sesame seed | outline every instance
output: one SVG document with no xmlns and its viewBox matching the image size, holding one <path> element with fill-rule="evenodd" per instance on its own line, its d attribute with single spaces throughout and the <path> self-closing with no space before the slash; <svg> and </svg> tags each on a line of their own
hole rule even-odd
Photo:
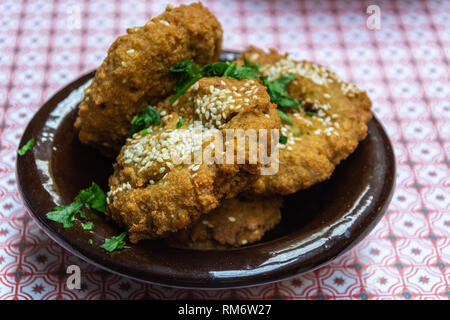
<svg viewBox="0 0 450 320">
<path fill-rule="evenodd" d="M 253 62 L 259 58 L 259 54 L 258 53 L 254 53 L 250 56 L 250 60 Z"/>
</svg>

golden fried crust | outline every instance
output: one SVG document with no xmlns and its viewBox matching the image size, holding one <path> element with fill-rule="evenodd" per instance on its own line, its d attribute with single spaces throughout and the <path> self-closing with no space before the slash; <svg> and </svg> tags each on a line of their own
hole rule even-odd
<svg viewBox="0 0 450 320">
<path fill-rule="evenodd" d="M 199 138 L 204 151 L 210 146 L 216 133 L 223 137 L 226 129 L 243 128 L 280 129 L 280 122 L 275 105 L 271 103 L 264 87 L 255 80 L 233 80 L 222 78 L 203 78 L 173 105 L 166 100 L 158 105 L 157 109 L 161 111 L 161 126 L 152 126 L 152 132 L 144 136 L 137 133 L 123 147 L 114 166 L 114 175 L 109 179 L 110 191 L 108 195 L 109 213 L 114 220 L 128 230 L 131 242 L 135 243 L 142 239 L 165 237 L 170 233 L 185 228 L 197 220 L 201 215 L 209 212 L 216 208 L 224 198 L 232 198 L 243 190 L 248 188 L 257 180 L 261 162 L 252 164 L 247 161 L 241 165 L 236 162 L 230 164 L 206 163 L 197 164 L 182 162 L 186 160 L 195 160 L 193 151 Z M 226 104 L 224 100 L 240 92 L 240 88 L 250 88 L 248 103 L 239 103 L 247 97 L 243 95 Z M 201 124 L 202 137 L 195 136 L 197 121 Z M 184 126 L 176 128 L 179 118 L 183 118 Z M 220 101 L 223 108 L 218 112 L 217 104 L 210 101 Z M 175 162 L 171 152 L 180 156 Z M 214 157 L 219 155 L 212 151 Z M 209 117 L 204 116 L 208 111 Z"/>
<path fill-rule="evenodd" d="M 204 215 L 196 222 L 188 228 L 180 231 L 170 237 L 169 242 L 172 246 L 196 249 L 214 249 L 232 247 L 237 247 L 243 245 L 252 243 L 260 240 L 265 232 L 275 227 L 279 222 L 281 218 L 282 196 L 269 196 L 271 197 L 260 198 L 256 197 L 251 199 L 237 198 L 225 200 L 222 205 L 208 214 Z"/>
<path fill-rule="evenodd" d="M 192 59 L 195 63 L 202 65 L 217 61 L 220 55 L 222 36 L 222 30 L 220 24 L 207 8 L 199 3 L 184 5 L 174 8 L 167 8 L 165 12 L 151 20 L 145 26 L 128 29 L 127 34 L 116 39 L 109 49 L 107 56 L 97 71 L 94 79 L 85 92 L 85 96 L 79 107 L 79 115 L 74 125 L 79 131 L 79 138 L 82 143 L 89 144 L 97 148 L 107 156 L 115 156 L 120 150 L 130 130 L 130 122 L 134 116 L 149 104 L 154 105 L 172 93 L 176 78 L 171 75 L 169 69 L 175 64 L 187 59 Z"/>
<path fill-rule="evenodd" d="M 355 150 L 359 142 L 365 138 L 367 133 L 367 122 L 372 118 L 371 107 L 371 102 L 365 92 L 360 90 L 350 83 L 341 80 L 332 71 L 322 66 L 305 61 L 298 62 L 290 59 L 285 55 L 281 55 L 272 49 L 267 53 L 251 46 L 245 53 L 245 57 L 255 63 L 261 63 L 260 73 L 271 81 L 278 79 L 282 75 L 292 73 L 296 74 L 296 78 L 286 86 L 287 92 L 293 97 L 301 101 L 301 107 L 298 111 L 291 108 L 282 108 L 292 121 L 293 126 L 283 121 L 282 133 L 288 137 L 287 144 L 280 145 L 279 170 L 277 174 L 270 176 L 262 176 L 251 189 L 249 193 L 264 194 L 288 194 L 293 193 L 329 178 L 337 164 L 344 159 Z M 307 115 L 305 111 L 314 112 L 316 115 Z M 243 64 L 242 57 L 237 63 Z"/>
</svg>

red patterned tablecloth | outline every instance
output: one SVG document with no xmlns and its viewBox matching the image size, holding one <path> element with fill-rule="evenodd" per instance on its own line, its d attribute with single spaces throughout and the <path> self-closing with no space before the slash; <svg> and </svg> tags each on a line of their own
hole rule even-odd
<svg viewBox="0 0 450 320">
<path fill-rule="evenodd" d="M 340 75 L 367 90 L 374 103 L 374 111 L 390 135 L 396 152 L 398 170 L 396 190 L 388 212 L 374 230 L 352 250 L 319 270 L 277 283 L 244 289 L 212 291 L 174 289 L 145 284 L 107 273 L 87 264 L 65 251 L 46 236 L 29 216 L 20 198 L 15 177 L 16 148 L 26 124 L 44 101 L 65 84 L 100 64 L 110 43 L 128 27 L 143 24 L 150 17 L 163 11 L 167 1 L 36 1 L 1 0 L 0 8 L 0 299 L 101 299 L 176 298 L 353 299 L 450 299 L 450 293 L 450 66 L 450 2 L 446 1 L 311 1 L 244 1 L 220 0 L 204 2 L 218 17 L 223 26 L 225 49 L 242 49 L 251 43 L 263 47 L 274 47 L 292 54 L 293 58 L 308 59 L 330 66 Z M 82 287 L 79 291 L 66 289 L 66 267 L 72 264 L 81 265 Z M 371 30 L 366 25 L 368 4 L 378 4 L 381 15 L 381 30 Z"/>
</svg>

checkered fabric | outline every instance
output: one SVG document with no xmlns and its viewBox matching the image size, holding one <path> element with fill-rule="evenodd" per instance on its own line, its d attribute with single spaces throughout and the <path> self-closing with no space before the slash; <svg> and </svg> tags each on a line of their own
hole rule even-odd
<svg viewBox="0 0 450 320">
<path fill-rule="evenodd" d="M 16 149 L 26 124 L 42 104 L 56 91 L 75 78 L 99 65 L 115 37 L 124 33 L 127 27 L 144 24 L 146 20 L 164 10 L 167 1 L 113 1 L 107 0 L 61 1 L 1 0 L 0 8 L 0 299 L 176 299 L 180 298 L 213 299 L 450 299 L 450 83 L 449 79 L 450 35 L 450 1 L 288 1 L 249 1 L 217 0 L 204 2 L 218 17 L 224 29 L 224 49 L 242 49 L 251 44 L 261 47 L 273 47 L 292 54 L 295 59 L 308 59 L 329 66 L 343 78 L 352 81 L 367 91 L 374 103 L 374 111 L 388 132 L 395 149 L 398 169 L 396 190 L 388 212 L 372 232 L 353 249 L 326 266 L 315 271 L 273 284 L 243 289 L 212 291 L 174 289 L 145 284 L 99 270 L 70 254 L 52 241 L 41 231 L 23 206 L 17 187 L 15 172 Z M 69 291 L 66 286 L 66 267 L 72 264 L 80 265 L 82 272 L 82 289 Z M 367 25 L 369 3 L 379 5 L 381 17 L 381 30 L 370 30 Z"/>
</svg>

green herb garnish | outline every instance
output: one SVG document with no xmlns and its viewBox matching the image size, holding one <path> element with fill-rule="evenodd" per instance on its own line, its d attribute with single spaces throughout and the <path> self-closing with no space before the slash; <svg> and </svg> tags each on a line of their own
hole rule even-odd
<svg viewBox="0 0 450 320">
<path fill-rule="evenodd" d="M 151 132 L 152 132 L 151 128 L 147 128 L 142 130 L 138 133 L 142 136 L 144 136 Z"/>
<path fill-rule="evenodd" d="M 93 230 L 94 226 L 94 223 L 90 221 L 83 223 L 82 226 L 83 230 L 89 231 Z"/>
<path fill-rule="evenodd" d="M 305 111 L 305 114 L 308 116 L 314 116 L 318 113 L 311 111 Z"/>
<path fill-rule="evenodd" d="M 120 235 L 105 239 L 105 241 L 101 248 L 110 253 L 116 250 L 122 250 L 120 249 L 131 248 L 127 246 L 126 247 L 126 242 L 122 239 L 124 239 L 128 233 L 124 232 L 120 234 Z"/>
<path fill-rule="evenodd" d="M 253 65 L 249 65 L 237 66 L 237 64 L 229 62 L 217 62 L 204 66 L 200 71 L 201 77 L 225 77 L 236 80 L 247 79 L 258 77 L 258 72 L 259 70 L 257 66 Z"/>
<path fill-rule="evenodd" d="M 142 112 L 134 117 L 131 122 L 132 128 L 131 127 L 130 137 L 134 135 L 136 133 L 148 128 L 151 124 L 158 125 L 160 125 L 161 121 L 160 120 L 160 116 L 159 112 L 155 110 L 152 106 L 147 106 Z"/>
<path fill-rule="evenodd" d="M 267 91 L 271 99 L 271 102 L 275 103 L 278 107 L 293 108 L 297 110 L 299 109 L 299 102 L 295 99 L 291 97 L 285 89 L 286 85 L 292 81 L 296 76 L 295 74 L 291 73 L 289 75 L 285 75 L 281 76 L 276 80 L 272 81 L 268 81 L 267 77 L 262 77 L 263 84 L 267 87 Z"/>
<path fill-rule="evenodd" d="M 182 118 L 181 117 L 178 119 L 178 123 L 177 121 L 176 127 L 177 129 L 181 128 L 184 124 L 184 122 Z"/>
<path fill-rule="evenodd" d="M 98 185 L 93 182 L 89 188 L 81 190 L 75 199 L 75 201 L 83 204 L 88 208 L 96 210 L 100 212 L 106 212 L 107 205 L 106 200 L 106 195 L 103 191 Z"/>
<path fill-rule="evenodd" d="M 180 97 L 185 93 L 186 93 L 188 89 L 198 81 L 201 77 L 200 75 L 196 75 L 196 76 L 183 85 L 177 92 L 177 93 L 170 98 L 169 101 L 172 104 Z M 175 90 L 175 87 L 174 88 Z"/>
<path fill-rule="evenodd" d="M 261 68 L 261 64 L 259 61 L 257 64 L 253 64 L 249 59 L 244 56 L 246 55 L 243 55 L 244 64 L 246 67 L 250 67 L 250 68 L 254 69 L 259 72 L 260 66 Z"/>
<path fill-rule="evenodd" d="M 206 65 L 201 68 L 193 63 L 192 60 L 186 60 L 173 66 L 170 70 L 172 73 L 178 76 L 178 80 L 174 88 L 176 94 L 169 99 L 169 103 L 173 103 L 189 89 L 193 85 L 202 78 L 207 77 L 225 77 L 236 80 L 253 78 L 258 77 L 259 66 L 252 64 L 249 60 L 244 59 L 245 64 L 242 66 L 237 66 L 237 64 L 229 62 L 217 62 Z"/>
<path fill-rule="evenodd" d="M 288 117 L 286 113 L 285 113 L 279 109 L 277 109 L 277 110 L 279 114 L 281 119 L 288 123 L 288 124 L 293 125 L 293 124 L 292 120 Z"/>
<path fill-rule="evenodd" d="M 237 79 L 246 79 L 257 78 L 259 75 L 260 64 L 254 64 L 249 61 L 245 56 L 243 56 L 244 64 L 243 66 L 240 66 L 236 68 L 232 76 Z"/>
<path fill-rule="evenodd" d="M 194 77 L 200 72 L 200 68 L 199 66 L 194 64 L 192 60 L 184 60 L 183 62 L 176 64 L 171 68 L 169 70 L 173 73 L 177 74 L 178 78 L 178 80 L 174 88 L 175 91 L 177 92 L 181 90 L 189 79 Z"/>
<path fill-rule="evenodd" d="M 85 217 L 84 213 L 81 210 L 84 206 L 101 212 L 105 212 L 107 204 L 106 203 L 106 195 L 100 188 L 96 183 L 92 183 L 91 187 L 81 190 L 80 192 L 72 203 L 66 206 L 59 206 L 55 207 L 54 211 L 47 213 L 46 216 L 48 219 L 62 224 L 64 228 L 71 228 L 76 218 L 77 214 L 80 214 L 81 217 Z"/>
<path fill-rule="evenodd" d="M 59 206 L 55 207 L 54 211 L 47 213 L 46 217 L 51 220 L 63 224 L 63 228 L 71 228 L 75 219 L 77 214 L 81 212 L 81 208 L 83 207 L 83 203 L 76 201 L 66 206 Z"/>
<path fill-rule="evenodd" d="M 219 77 L 227 75 L 227 76 L 232 74 L 233 70 L 236 68 L 236 64 L 229 62 L 215 62 L 210 64 L 209 64 L 200 69 L 199 74 L 202 77 Z"/>
<path fill-rule="evenodd" d="M 279 139 L 279 143 L 284 144 L 286 144 L 288 139 L 288 137 L 282 134 L 281 134 Z"/>
<path fill-rule="evenodd" d="M 31 138 L 28 142 L 19 149 L 18 148 L 17 153 L 21 156 L 25 155 L 25 154 L 31 150 L 34 146 L 35 141 L 34 138 Z"/>
<path fill-rule="evenodd" d="M 93 240 L 91 239 L 89 239 L 88 242 L 90 245 L 93 245 Z"/>
</svg>

